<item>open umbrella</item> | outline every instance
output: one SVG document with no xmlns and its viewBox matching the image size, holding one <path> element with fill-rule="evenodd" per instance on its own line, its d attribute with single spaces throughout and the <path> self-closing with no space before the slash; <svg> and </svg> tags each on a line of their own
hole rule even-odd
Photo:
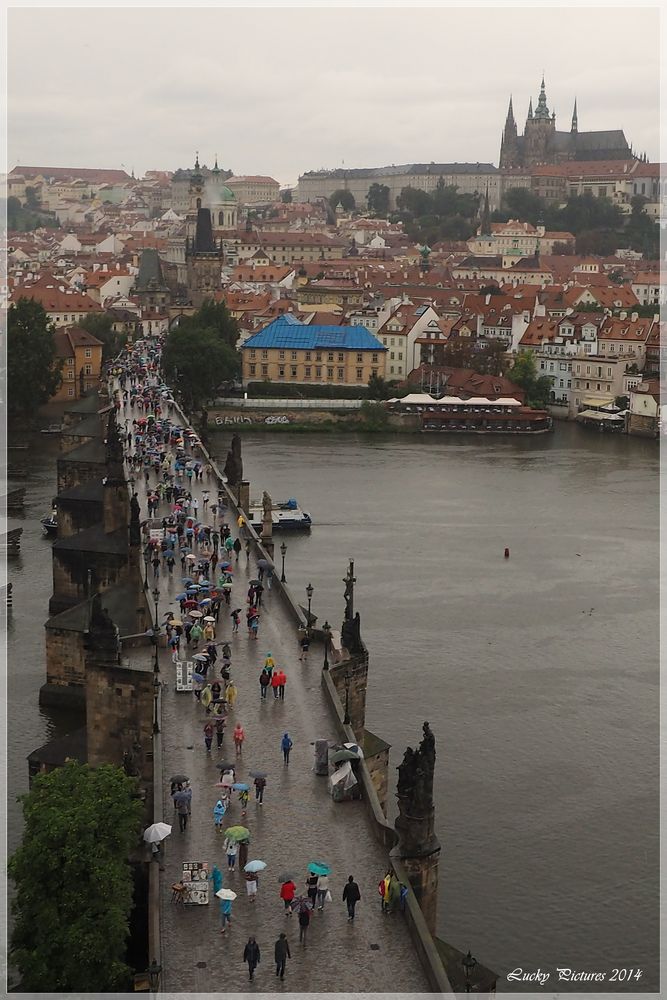
<svg viewBox="0 0 667 1000">
<path fill-rule="evenodd" d="M 260 860 L 254 860 L 249 862 L 245 866 L 243 870 L 249 873 L 256 873 L 262 871 L 268 867 L 266 863 Z"/>
<path fill-rule="evenodd" d="M 215 783 L 213 787 L 220 788 L 230 788 L 233 782 L 230 776 L 225 775 L 221 781 Z"/>
<path fill-rule="evenodd" d="M 291 906 L 293 910 L 295 909 L 299 912 L 303 912 L 303 910 L 308 909 L 312 909 L 312 904 L 309 898 L 301 895 L 302 896 L 296 896 L 292 901 Z"/>
<path fill-rule="evenodd" d="M 260 581 L 256 579 L 254 579 L 249 581 L 249 586 L 253 586 L 252 587 L 260 585 Z"/>
<path fill-rule="evenodd" d="M 166 823 L 158 822 L 150 826 L 144 831 L 143 838 L 147 843 L 159 843 L 171 834 L 172 827 Z"/>
<path fill-rule="evenodd" d="M 195 618 L 200 618 L 203 616 L 201 611 L 195 610 L 191 610 L 188 612 L 190 617 Z"/>
<path fill-rule="evenodd" d="M 183 577 L 182 579 L 182 583 L 188 585 L 193 585 L 193 579 L 189 577 Z"/>
<path fill-rule="evenodd" d="M 212 603 L 210 596 L 199 601 L 199 605 L 200 607 L 205 606 Z"/>
<path fill-rule="evenodd" d="M 251 770 L 249 773 L 251 777 L 258 778 L 266 778 L 268 773 L 259 771 Z"/>
<path fill-rule="evenodd" d="M 233 900 L 237 898 L 237 894 L 233 890 L 229 889 L 223 887 L 215 893 L 216 897 L 225 900 Z"/>
<path fill-rule="evenodd" d="M 199 584 L 202 587 L 211 586 L 210 580 L 206 579 L 200 579 Z"/>
<path fill-rule="evenodd" d="M 189 609 L 195 608 L 195 610 L 197 606 L 197 602 L 192 599 L 190 599 L 184 602 L 184 606 L 186 609 L 191 608 Z"/>
<path fill-rule="evenodd" d="M 183 774 L 176 774 L 170 778 L 170 783 L 181 783 L 189 781 L 189 777 Z"/>
<path fill-rule="evenodd" d="M 224 831 L 226 836 L 234 840 L 241 841 L 246 840 L 250 838 L 250 831 L 245 827 L 241 825 L 234 825 Z M 263 867 L 267 866 L 262 863 Z"/>
<path fill-rule="evenodd" d="M 193 553 L 190 553 L 185 557 L 187 562 L 195 562 L 197 558 Z"/>
<path fill-rule="evenodd" d="M 232 762 L 223 761 L 216 766 L 223 772 L 229 770 L 236 770 L 236 764 Z"/>
<path fill-rule="evenodd" d="M 269 568 L 269 564 L 267 560 L 263 558 L 261 558 L 257 560 L 257 564 L 258 568 L 261 568 L 265 570 Z"/>
<path fill-rule="evenodd" d="M 230 562 L 225 561 L 220 563 L 219 564 L 219 568 L 222 570 L 227 570 L 233 566 Z"/>
<path fill-rule="evenodd" d="M 216 619 L 212 616 L 208 615 L 209 616 L 205 616 L 203 620 L 207 622 L 211 623 L 215 622 Z"/>
<path fill-rule="evenodd" d="M 193 660 L 200 661 L 198 662 L 203 662 L 208 660 L 208 655 L 204 653 L 198 653 L 193 656 Z"/>
<path fill-rule="evenodd" d="M 232 789 L 236 791 L 249 791 L 249 785 L 245 783 L 241 782 L 236 782 L 232 785 Z"/>
<path fill-rule="evenodd" d="M 324 863 L 317 861 L 313 861 L 308 866 L 308 871 L 314 874 L 325 876 L 331 874 L 331 868 Z"/>
<path fill-rule="evenodd" d="M 177 618 L 172 618 L 171 621 L 171 625 L 174 626 L 182 626 L 182 620 Z"/>
<path fill-rule="evenodd" d="M 186 593 L 176 594 L 175 599 L 177 601 L 186 600 L 187 596 L 187 594 Z"/>
</svg>

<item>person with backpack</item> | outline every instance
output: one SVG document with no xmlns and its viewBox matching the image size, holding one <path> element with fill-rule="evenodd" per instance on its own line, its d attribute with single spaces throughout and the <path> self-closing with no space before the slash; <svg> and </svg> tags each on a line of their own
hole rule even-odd
<svg viewBox="0 0 667 1000">
<path fill-rule="evenodd" d="M 306 946 L 306 938 L 308 929 L 310 922 L 310 908 L 306 905 L 301 907 L 299 914 L 299 940 L 303 945 L 305 949 Z"/>
<path fill-rule="evenodd" d="M 287 958 L 291 958 L 290 948 L 285 933 L 280 933 L 279 937 L 275 944 L 274 954 L 276 965 L 276 976 L 279 976 L 280 980 L 284 980 L 286 962 Z"/>
<path fill-rule="evenodd" d="M 281 743 L 281 748 L 283 753 L 284 763 L 287 766 L 289 763 L 289 758 L 293 743 L 287 732 L 285 732 L 282 738 Z"/>
<path fill-rule="evenodd" d="M 243 956 L 243 961 L 247 962 L 249 971 L 249 981 L 253 980 L 255 970 L 261 959 L 260 950 L 259 946 L 252 935 L 245 946 Z"/>
<path fill-rule="evenodd" d="M 271 683 L 271 673 L 265 668 L 263 668 L 260 674 L 259 681 L 260 685 L 261 699 L 266 701 L 268 689 Z"/>
</svg>

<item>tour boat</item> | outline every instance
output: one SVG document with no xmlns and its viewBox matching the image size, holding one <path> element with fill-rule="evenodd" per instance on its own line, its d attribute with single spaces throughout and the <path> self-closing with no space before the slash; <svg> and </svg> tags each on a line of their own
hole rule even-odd
<svg viewBox="0 0 667 1000">
<path fill-rule="evenodd" d="M 61 424 L 52 423 L 46 427 L 41 429 L 41 434 L 54 434 L 61 433 L 62 428 Z"/>
<path fill-rule="evenodd" d="M 285 502 L 272 502 L 272 516 L 273 530 L 301 529 L 306 530 L 310 529 L 312 525 L 312 519 L 309 513 L 300 509 L 295 498 L 290 498 Z M 249 523 L 261 533 L 263 522 L 263 508 L 262 499 L 250 500 L 249 511 Z"/>
<path fill-rule="evenodd" d="M 53 538 L 57 533 L 57 510 L 54 508 L 50 514 L 40 519 L 40 522 L 46 535 Z"/>
</svg>

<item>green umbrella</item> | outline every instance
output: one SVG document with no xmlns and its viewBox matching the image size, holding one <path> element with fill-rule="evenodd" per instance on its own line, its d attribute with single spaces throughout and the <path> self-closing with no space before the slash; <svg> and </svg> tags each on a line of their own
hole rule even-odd
<svg viewBox="0 0 667 1000">
<path fill-rule="evenodd" d="M 239 825 L 228 828 L 225 832 L 226 836 L 238 841 L 248 840 L 250 837 L 250 831 L 242 826 Z"/>
</svg>

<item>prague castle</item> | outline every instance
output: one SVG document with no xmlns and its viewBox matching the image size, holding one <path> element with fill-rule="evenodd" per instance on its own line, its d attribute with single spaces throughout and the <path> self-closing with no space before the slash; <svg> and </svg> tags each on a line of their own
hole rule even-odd
<svg viewBox="0 0 667 1000">
<path fill-rule="evenodd" d="M 555 111 L 550 113 L 547 102 L 543 78 L 536 108 L 534 112 L 531 98 L 523 135 L 518 134 L 511 97 L 501 143 L 499 166 L 501 170 L 547 164 L 552 165 L 574 160 L 629 160 L 635 158 L 622 130 L 578 132 L 577 104 L 575 99 L 570 131 L 557 131 Z"/>
</svg>

